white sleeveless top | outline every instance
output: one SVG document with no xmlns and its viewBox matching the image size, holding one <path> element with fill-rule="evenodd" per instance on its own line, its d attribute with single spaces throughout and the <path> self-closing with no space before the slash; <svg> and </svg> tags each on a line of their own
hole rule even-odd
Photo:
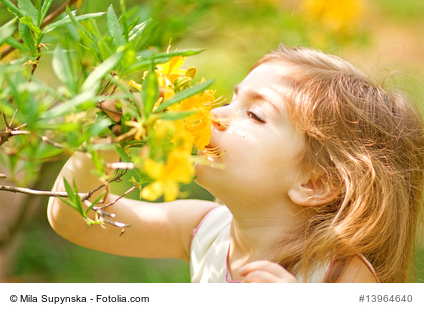
<svg viewBox="0 0 424 313">
<path fill-rule="evenodd" d="M 210 211 L 203 219 L 193 233 L 190 250 L 190 266 L 191 282 L 196 283 L 205 282 L 227 282 L 226 277 L 231 282 L 227 268 L 227 257 L 230 239 L 230 231 L 232 216 L 227 207 L 221 206 Z"/>
<path fill-rule="evenodd" d="M 241 281 L 232 280 L 229 272 L 227 263 L 230 239 L 230 232 L 232 217 L 231 213 L 226 206 L 221 206 L 210 211 L 202 220 L 193 232 L 190 249 L 190 271 L 192 283 L 237 283 Z M 329 263 L 316 269 L 310 277 L 310 282 L 323 282 L 330 267 Z M 377 280 L 374 270 L 371 265 L 362 255 L 358 255 L 371 271 Z M 300 282 L 302 282 L 302 277 L 295 277 Z"/>
</svg>

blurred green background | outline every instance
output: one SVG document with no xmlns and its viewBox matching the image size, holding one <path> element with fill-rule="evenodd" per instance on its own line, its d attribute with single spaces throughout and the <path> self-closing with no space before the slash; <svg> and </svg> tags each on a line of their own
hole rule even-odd
<svg viewBox="0 0 424 313">
<path fill-rule="evenodd" d="M 289 45 L 307 45 L 344 57 L 352 61 L 373 77 L 385 77 L 390 75 L 394 81 L 408 91 L 420 105 L 424 108 L 424 58 L 424 2 L 420 0 L 293 0 L 212 0 L 195 1 L 191 0 L 148 0 L 144 1 L 127 1 L 127 8 L 131 8 L 144 19 L 152 17 L 157 27 L 152 43 L 164 51 L 171 40 L 172 49 L 201 48 L 206 50 L 200 54 L 186 59 L 185 67 L 196 66 L 200 75 L 208 79 L 215 78 L 216 95 L 222 95 L 226 99 L 231 99 L 234 85 L 241 81 L 255 60 L 281 43 Z M 189 282 L 189 267 L 185 262 L 176 260 L 153 260 L 129 258 L 105 254 L 76 246 L 63 239 L 51 230 L 46 219 L 47 199 L 0 192 L 1 207 L 0 212 L 0 282 Z M 64 161 L 43 166 L 40 181 L 36 182 L 34 188 L 49 190 Z M 105 11 L 111 3 L 119 12 L 119 1 L 83 1 L 82 10 L 92 12 Z M 184 188 L 190 191 L 192 197 L 213 200 L 207 192 L 193 184 Z M 424 249 L 418 250 L 417 280 L 424 283 Z M 0 25 L 10 19 L 10 14 L 0 4 Z M 124 186 L 117 186 L 115 192 L 126 190 Z M 51 76 L 47 67 L 42 75 Z M 58 7 L 63 1 L 52 2 Z"/>
</svg>

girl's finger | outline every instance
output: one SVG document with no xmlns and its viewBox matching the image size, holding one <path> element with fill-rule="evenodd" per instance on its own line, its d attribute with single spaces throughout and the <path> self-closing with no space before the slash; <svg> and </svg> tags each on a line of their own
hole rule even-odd
<svg viewBox="0 0 424 313">
<path fill-rule="evenodd" d="M 238 270 L 241 276 L 246 276 L 250 273 L 257 272 L 264 272 L 268 273 L 278 279 L 282 282 L 297 282 L 296 278 L 283 267 L 276 263 L 264 260 L 260 260 L 262 261 L 258 261 L 252 262 L 247 264 Z"/>
<path fill-rule="evenodd" d="M 279 279 L 270 273 L 265 271 L 253 271 L 248 274 L 243 278 L 241 282 L 244 283 L 279 283 L 280 281 Z"/>
<path fill-rule="evenodd" d="M 250 272 L 257 270 L 263 270 L 271 273 L 277 276 L 283 272 L 287 272 L 288 273 L 283 267 L 276 263 L 264 260 L 259 260 L 261 261 L 255 261 L 247 264 L 239 269 L 239 273 L 244 276 L 245 275 Z"/>
</svg>

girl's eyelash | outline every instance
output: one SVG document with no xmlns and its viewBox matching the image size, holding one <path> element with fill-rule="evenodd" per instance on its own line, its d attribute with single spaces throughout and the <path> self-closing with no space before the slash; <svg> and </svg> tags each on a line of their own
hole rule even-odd
<svg viewBox="0 0 424 313">
<path fill-rule="evenodd" d="M 266 122 L 264 121 L 254 113 L 250 111 L 247 111 L 247 116 L 257 122 L 260 123 L 264 124 Z"/>
</svg>

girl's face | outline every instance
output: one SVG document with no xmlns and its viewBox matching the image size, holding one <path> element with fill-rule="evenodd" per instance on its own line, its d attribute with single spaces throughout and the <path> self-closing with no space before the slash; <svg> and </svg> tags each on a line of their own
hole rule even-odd
<svg viewBox="0 0 424 313">
<path fill-rule="evenodd" d="M 293 184 L 299 177 L 298 163 L 296 157 L 304 143 L 302 134 L 295 130 L 287 114 L 284 93 L 281 82 L 290 78 L 290 74 L 295 68 L 282 62 L 269 62 L 259 66 L 249 73 L 247 77 L 236 87 L 233 98 L 230 104 L 213 110 L 215 117 L 224 121 L 213 125 L 211 140 L 209 147 L 219 149 L 221 155 L 217 157 L 207 157 L 213 166 L 196 165 L 197 178 L 196 182 L 207 189 L 218 198 L 225 202 L 225 199 L 239 196 L 250 202 L 257 201 L 264 205 L 264 201 L 287 200 L 287 192 Z"/>
</svg>

